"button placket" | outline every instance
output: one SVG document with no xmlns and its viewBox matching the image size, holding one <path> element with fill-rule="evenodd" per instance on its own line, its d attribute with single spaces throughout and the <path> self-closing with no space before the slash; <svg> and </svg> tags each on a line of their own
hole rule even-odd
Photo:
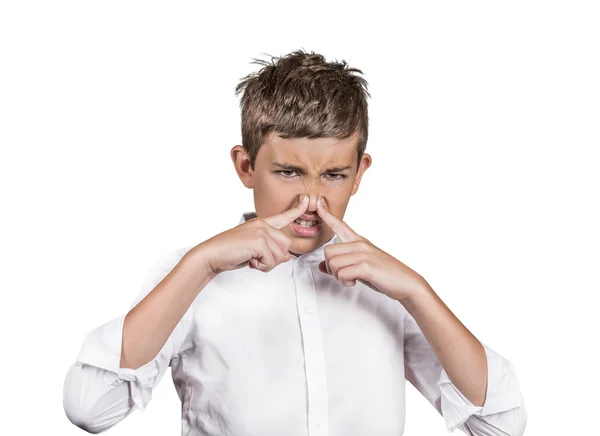
<svg viewBox="0 0 600 436">
<path fill-rule="evenodd" d="M 328 403 L 322 332 L 320 325 L 318 313 L 316 306 L 316 290 L 310 264 L 305 264 L 304 259 L 300 259 L 294 266 L 293 275 L 296 291 L 297 306 L 304 351 L 308 405 L 308 422 L 309 436 L 324 436 L 328 434 L 328 425 L 327 421 L 328 413 Z"/>
</svg>

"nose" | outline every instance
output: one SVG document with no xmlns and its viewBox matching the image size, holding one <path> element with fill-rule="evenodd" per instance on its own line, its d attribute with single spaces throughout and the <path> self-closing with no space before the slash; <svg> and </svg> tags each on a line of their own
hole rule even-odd
<svg viewBox="0 0 600 436">
<path fill-rule="evenodd" d="M 300 194 L 298 198 L 299 198 L 303 195 L 308 195 L 309 199 L 309 204 L 305 212 L 306 215 L 317 214 L 317 201 L 319 197 L 320 194 L 316 193 L 306 193 L 304 194 Z"/>
</svg>

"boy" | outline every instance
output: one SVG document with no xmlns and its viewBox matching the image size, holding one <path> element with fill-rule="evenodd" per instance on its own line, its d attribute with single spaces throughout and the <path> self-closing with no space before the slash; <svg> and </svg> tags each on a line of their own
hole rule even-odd
<svg viewBox="0 0 600 436">
<path fill-rule="evenodd" d="M 404 432 L 405 379 L 409 380 L 443 417 L 450 432 L 457 428 L 468 434 L 522 435 L 527 415 L 515 371 L 509 361 L 478 341 L 445 306 L 423 277 L 355 232 L 342 220 L 350 197 L 355 193 L 372 159 L 365 151 L 368 134 L 367 82 L 345 63 L 328 62 L 319 54 L 295 51 L 243 79 L 236 89 L 241 96 L 243 146 L 235 145 L 230 155 L 242 183 L 254 192 L 255 211 L 243 213 L 239 225 L 197 245 L 177 250 L 158 260 L 128 313 L 90 332 L 64 383 L 64 408 L 72 423 L 94 434 L 114 426 L 136 408 L 143 410 L 151 399 L 152 392 L 169 366 L 182 406 L 182 435 L 265 435 L 399 436 Z"/>
</svg>

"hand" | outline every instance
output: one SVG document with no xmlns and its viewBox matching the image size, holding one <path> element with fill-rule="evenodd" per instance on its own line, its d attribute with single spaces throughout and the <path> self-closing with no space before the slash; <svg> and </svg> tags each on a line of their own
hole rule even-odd
<svg viewBox="0 0 600 436">
<path fill-rule="evenodd" d="M 328 210 L 325 199 L 321 198 L 325 205 L 317 204 L 317 212 L 320 217 L 343 242 L 327 245 L 324 250 L 325 258 L 319 265 L 319 271 L 331 275 L 344 286 L 354 286 L 357 280 L 374 290 L 401 302 L 405 301 L 417 293 L 421 291 L 426 282 L 424 278 L 395 258 L 377 247 L 364 237 L 360 236 L 348 226 L 345 222 L 334 215 Z"/>
<path fill-rule="evenodd" d="M 305 212 L 309 204 L 308 199 L 304 203 L 297 201 L 297 205 L 284 212 L 265 218 L 253 218 L 233 228 L 214 236 L 200 244 L 209 262 L 209 270 L 214 276 L 224 271 L 239 269 L 248 265 L 252 268 L 267 272 L 271 271 L 278 264 L 289 261 L 290 257 L 289 249 L 292 243 L 292 239 L 279 229 L 286 227 Z"/>
</svg>

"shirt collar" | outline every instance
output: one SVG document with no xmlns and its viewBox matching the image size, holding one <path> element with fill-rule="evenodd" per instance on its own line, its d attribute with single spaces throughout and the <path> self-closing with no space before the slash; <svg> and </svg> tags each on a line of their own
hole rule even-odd
<svg viewBox="0 0 600 436">
<path fill-rule="evenodd" d="M 324 250 L 325 246 L 335 243 L 342 242 L 338 235 L 334 234 L 334 236 L 329 240 L 311 252 L 306 253 L 296 256 L 290 253 L 291 257 L 291 260 L 294 259 L 298 261 L 302 264 L 319 262 L 324 260 Z M 243 213 L 241 218 L 238 224 L 242 224 L 251 219 L 257 216 L 255 211 L 249 211 Z"/>
</svg>

